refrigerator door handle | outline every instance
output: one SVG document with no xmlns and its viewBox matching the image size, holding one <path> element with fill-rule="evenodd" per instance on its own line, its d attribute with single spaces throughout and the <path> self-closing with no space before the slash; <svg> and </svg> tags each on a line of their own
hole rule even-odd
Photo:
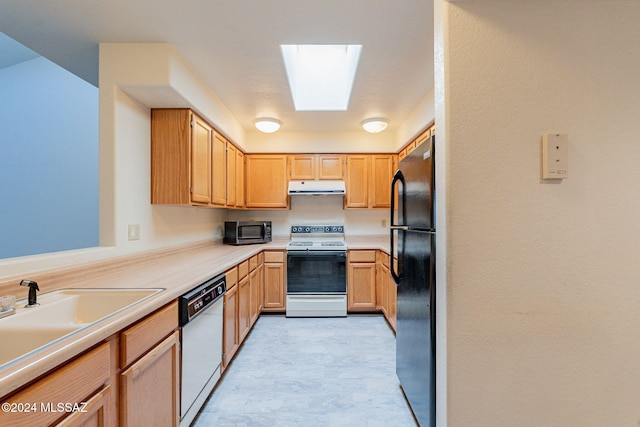
<svg viewBox="0 0 640 427">
<path fill-rule="evenodd" d="M 391 187 L 391 195 L 390 218 L 390 226 L 398 225 L 394 220 L 394 213 L 396 208 L 395 204 L 396 200 L 396 183 L 399 182 L 402 184 L 402 189 L 400 195 L 402 198 L 402 204 L 403 212 L 398 214 L 402 214 L 402 224 L 406 224 L 406 215 L 405 211 L 406 201 L 405 189 L 406 185 L 405 179 L 401 171 L 402 170 L 397 170 L 394 175 L 392 180 Z"/>
<path fill-rule="evenodd" d="M 396 264 L 394 261 L 395 255 L 394 232 L 396 232 L 404 234 L 407 229 L 407 227 L 391 227 L 390 234 L 390 272 L 395 282 L 398 286 L 402 280 L 404 275 L 403 272 L 403 251 L 398 251 L 397 260 L 397 272 L 395 268 Z M 402 237 L 402 244 L 399 245 L 399 247 L 404 248 L 404 235 Z"/>
</svg>

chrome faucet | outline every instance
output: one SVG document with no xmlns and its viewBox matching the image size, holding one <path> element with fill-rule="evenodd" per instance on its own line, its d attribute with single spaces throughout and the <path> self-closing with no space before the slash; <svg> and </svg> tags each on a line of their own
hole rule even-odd
<svg viewBox="0 0 640 427">
<path fill-rule="evenodd" d="M 29 280 L 22 280 L 20 283 L 21 286 L 25 286 L 29 287 L 28 304 L 24 308 L 32 308 L 36 307 L 40 305 L 37 301 L 37 296 L 36 292 L 40 290 L 39 289 L 37 282 Z"/>
</svg>

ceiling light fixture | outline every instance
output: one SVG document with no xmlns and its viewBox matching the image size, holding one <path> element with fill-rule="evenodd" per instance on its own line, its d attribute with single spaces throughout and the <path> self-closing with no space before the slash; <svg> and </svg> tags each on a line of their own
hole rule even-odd
<svg viewBox="0 0 640 427">
<path fill-rule="evenodd" d="M 282 122 L 276 119 L 270 118 L 259 118 L 253 121 L 256 128 L 260 131 L 264 133 L 272 133 L 277 131 L 281 127 Z"/>
<path fill-rule="evenodd" d="M 378 133 L 383 131 L 387 128 L 388 120 L 383 118 L 371 118 L 362 121 L 361 124 L 364 130 L 370 133 Z"/>
</svg>

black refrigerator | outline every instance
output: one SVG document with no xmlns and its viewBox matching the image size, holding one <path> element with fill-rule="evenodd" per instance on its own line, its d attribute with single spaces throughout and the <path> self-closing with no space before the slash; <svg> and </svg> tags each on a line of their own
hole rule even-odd
<svg viewBox="0 0 640 427">
<path fill-rule="evenodd" d="M 434 147 L 435 137 L 431 137 L 400 161 L 392 182 L 390 246 L 392 257 L 397 257 L 397 267 L 391 262 L 391 273 L 397 285 L 396 371 L 404 393 L 418 422 L 421 427 L 435 426 L 435 240 L 436 233 L 435 218 L 435 184 Z"/>
</svg>

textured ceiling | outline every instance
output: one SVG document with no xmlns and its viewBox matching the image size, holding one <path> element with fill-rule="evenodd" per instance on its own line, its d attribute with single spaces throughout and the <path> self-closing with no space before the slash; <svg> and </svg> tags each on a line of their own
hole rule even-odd
<svg viewBox="0 0 640 427">
<path fill-rule="evenodd" d="M 267 1 L 207 0 L 101 0 L 3 0 L 0 22 L 0 30 L 25 45 L 93 84 L 97 84 L 98 68 L 98 43 L 103 42 L 156 42 L 171 43 L 204 81 L 218 96 L 245 129 L 252 130 L 252 120 L 258 116 L 273 116 L 283 121 L 283 131 L 357 131 L 361 120 L 375 115 L 390 118 L 390 129 L 397 127 L 433 87 L 433 0 L 271 0 Z M 278 45 L 307 43 L 330 44 L 362 44 L 363 48 L 348 111 L 344 112 L 295 112 L 293 106 Z"/>
</svg>

